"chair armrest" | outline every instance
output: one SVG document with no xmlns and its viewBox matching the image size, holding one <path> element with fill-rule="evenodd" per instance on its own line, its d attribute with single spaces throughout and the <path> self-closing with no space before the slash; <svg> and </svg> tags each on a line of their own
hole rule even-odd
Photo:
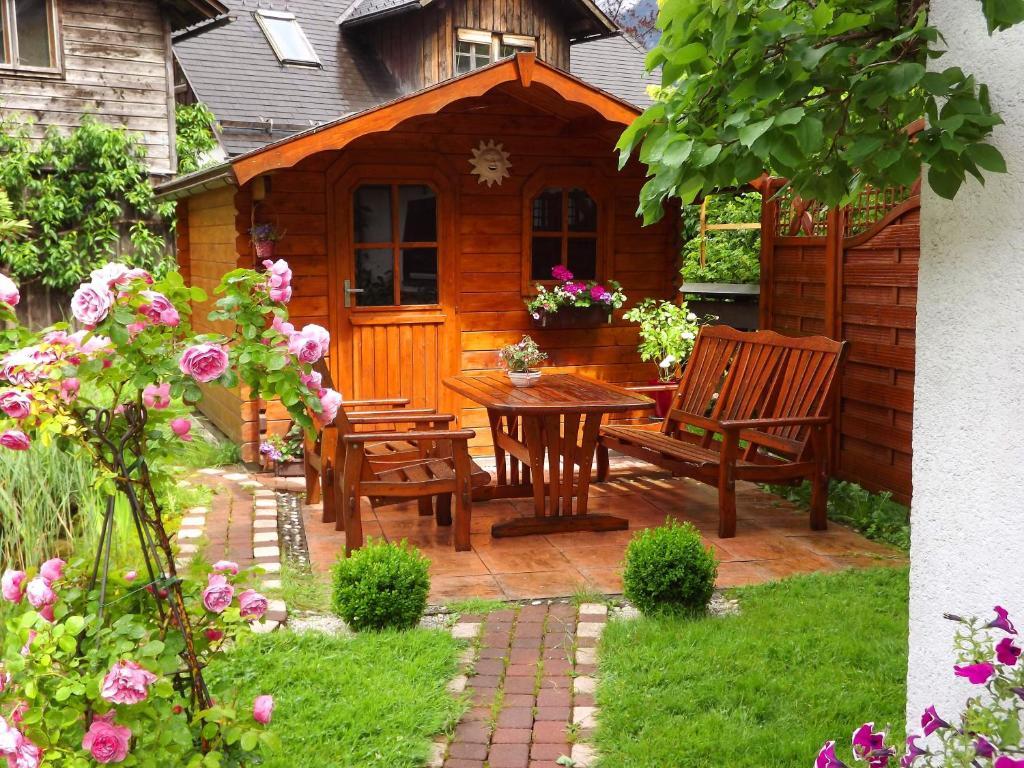
<svg viewBox="0 0 1024 768">
<path fill-rule="evenodd" d="M 790 417 L 768 418 L 728 421 L 719 422 L 723 431 L 737 431 L 749 429 L 761 429 L 785 426 L 808 426 L 827 425 L 832 422 L 832 418 L 827 416 L 818 416 L 814 417 Z"/>
<path fill-rule="evenodd" d="M 402 440 L 414 443 L 421 441 L 437 441 L 444 440 L 467 441 L 477 435 L 474 430 L 458 430 L 412 431 L 401 434 Z M 357 444 L 371 442 L 381 442 L 395 439 L 395 433 L 361 433 L 344 435 L 343 439 L 346 444 Z"/>
<path fill-rule="evenodd" d="M 388 407 L 403 408 L 411 403 L 410 398 L 393 398 L 389 399 L 374 399 L 342 401 L 342 407 L 346 409 L 354 407 L 379 407 L 384 408 Z"/>
<path fill-rule="evenodd" d="M 451 414 L 424 413 L 424 414 L 408 416 L 399 411 L 391 413 L 375 415 L 366 417 L 361 415 L 352 415 L 348 417 L 349 422 L 354 425 L 390 424 L 395 423 L 436 423 L 443 422 L 450 423 L 455 421 L 455 416 Z"/>
</svg>

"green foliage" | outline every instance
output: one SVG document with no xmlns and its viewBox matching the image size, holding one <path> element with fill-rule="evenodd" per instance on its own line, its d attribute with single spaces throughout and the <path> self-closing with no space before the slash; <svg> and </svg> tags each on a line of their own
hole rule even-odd
<svg viewBox="0 0 1024 768">
<path fill-rule="evenodd" d="M 13 206 L 5 189 L 0 188 L 0 243 L 7 241 L 12 241 L 24 235 L 27 231 L 29 226 L 27 221 L 15 217 Z"/>
<path fill-rule="evenodd" d="M 213 129 L 216 119 L 214 115 L 205 104 L 199 102 L 191 105 L 178 105 L 175 112 L 176 122 L 176 147 L 178 159 L 178 170 L 180 174 L 192 173 L 214 164 L 206 158 L 218 145 Z"/>
<path fill-rule="evenodd" d="M 760 279 L 760 231 L 756 229 L 743 230 L 714 230 L 706 232 L 705 247 L 705 265 L 701 266 L 700 253 L 701 242 L 699 235 L 689 240 L 683 248 L 683 264 L 682 273 L 685 282 L 757 284 Z M 707 198 L 706 223 L 711 224 L 757 223 L 760 219 L 761 207 L 761 195 L 757 193 L 746 193 L 737 195 L 715 195 Z M 700 206 L 687 206 L 684 211 L 685 218 L 699 220 Z"/>
<path fill-rule="evenodd" d="M 282 737 L 282 751 L 267 758 L 262 768 L 401 768 L 426 765 L 433 736 L 454 728 L 463 706 L 445 690 L 447 683 L 456 673 L 457 642 L 446 631 L 414 630 L 407 632 L 364 633 L 350 637 L 280 631 L 243 643 L 209 674 L 216 680 L 230 681 L 240 687 L 243 700 L 272 689 L 275 697 L 274 728 Z"/>
<path fill-rule="evenodd" d="M 416 626 L 426 607 L 429 590 L 429 561 L 404 540 L 399 544 L 371 541 L 348 557 L 342 557 L 334 566 L 333 606 L 336 612 L 355 630 L 409 629 Z"/>
<path fill-rule="evenodd" d="M 692 618 L 665 616 L 610 622 L 601 639 L 598 702 L 601 713 L 595 740 L 604 766 L 619 768 L 756 766 L 766 768 L 799 768 L 811 765 L 823 740 L 849 733 L 867 717 L 896 734 L 904 733 L 908 644 L 908 581 L 906 569 L 876 569 L 796 578 L 737 591 L 741 611 L 736 616 Z"/>
<path fill-rule="evenodd" d="M 0 262 L 23 282 L 40 281 L 44 286 L 70 291 L 115 254 L 122 231 L 127 230 L 132 249 L 128 262 L 155 271 L 164 263 L 165 241 L 160 229 L 173 213 L 173 203 L 157 204 L 145 160 L 145 151 L 139 138 L 85 116 L 80 127 L 65 136 L 54 129 L 35 147 L 28 141 L 26 127 L 9 118 L 0 118 L 0 186 L 6 189 L 13 204 L 13 217 L 31 222 L 23 238 L 13 242 L 0 240 Z"/>
<path fill-rule="evenodd" d="M 910 551 L 910 509 L 892 500 L 890 493 L 873 494 L 854 483 L 843 481 L 831 481 L 827 508 L 829 519 L 850 526 L 870 539 L 889 544 L 905 551 Z M 809 483 L 805 482 L 799 486 L 771 485 L 764 486 L 768 491 L 809 510 L 811 491 Z"/>
<path fill-rule="evenodd" d="M 688 310 L 685 302 L 678 304 L 671 301 L 647 298 L 623 315 L 624 319 L 640 324 L 638 350 L 643 361 L 655 363 L 658 367 L 659 380 L 668 381 L 679 375 L 681 367 L 691 354 L 700 325 L 698 317 Z"/>
<path fill-rule="evenodd" d="M 938 31 L 927 25 L 927 3 L 902 0 L 738 0 L 666 0 L 659 15 L 660 41 L 647 58 L 649 68 L 662 68 L 662 86 L 653 105 L 625 131 L 618 145 L 623 163 L 636 148 L 652 176 L 642 191 L 640 209 L 647 223 L 661 218 L 663 201 L 676 196 L 688 205 L 698 194 L 741 187 L 766 171 L 790 179 L 797 194 L 832 205 L 851 200 L 863 186 L 912 185 L 925 162 L 930 166 L 928 181 L 940 196 L 953 197 L 968 173 L 983 181 L 982 173 L 1006 171 L 1000 152 L 986 142 L 1001 118 L 992 111 L 987 88 L 958 67 L 926 72 L 926 58 L 940 56 Z M 990 30 L 1004 29 L 1024 20 L 1024 0 L 980 3 Z M 912 142 L 904 128 L 927 114 L 929 124 Z"/>
<path fill-rule="evenodd" d="M 681 523 L 669 518 L 663 526 L 644 530 L 634 536 L 627 548 L 623 580 L 625 596 L 644 614 L 652 614 L 663 611 L 701 612 L 705 610 L 713 591 L 718 564 L 711 548 L 704 546 L 700 533 L 691 523 Z"/>
</svg>

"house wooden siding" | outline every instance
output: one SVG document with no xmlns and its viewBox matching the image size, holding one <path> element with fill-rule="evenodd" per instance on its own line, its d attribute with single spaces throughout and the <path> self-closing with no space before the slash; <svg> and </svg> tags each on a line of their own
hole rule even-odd
<svg viewBox="0 0 1024 768">
<path fill-rule="evenodd" d="M 62 75 L 27 74 L 0 68 L 0 114 L 19 113 L 34 120 L 31 135 L 39 139 L 51 125 L 66 131 L 79 125 L 83 114 L 93 114 L 103 121 L 140 135 L 148 156 L 151 171 L 159 176 L 175 173 L 174 137 L 173 84 L 170 72 L 170 28 L 157 3 L 150 0 L 62 0 L 57 4 Z"/>
<path fill-rule="evenodd" d="M 504 0 L 500 2 L 461 2 L 433 3 L 420 11 L 377 23 L 368 29 L 358 28 L 360 36 L 376 51 L 404 92 L 411 92 L 455 76 L 453 55 L 459 28 L 535 37 L 538 41 L 537 58 L 564 70 L 569 71 L 569 36 L 565 21 L 553 3 L 542 0 Z"/>
</svg>

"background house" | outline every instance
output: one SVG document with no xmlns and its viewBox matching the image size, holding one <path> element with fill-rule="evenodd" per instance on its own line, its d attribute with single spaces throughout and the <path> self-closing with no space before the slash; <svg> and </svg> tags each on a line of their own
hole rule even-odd
<svg viewBox="0 0 1024 768">
<path fill-rule="evenodd" d="M 154 175 L 173 175 L 177 169 L 174 148 L 175 126 L 170 31 L 215 18 L 227 10 L 216 0 L 116 0 L 0 0 L 0 114 L 18 113 L 34 120 L 33 135 L 39 137 L 51 126 L 69 130 L 78 125 L 83 114 L 93 114 L 104 121 L 141 135 Z"/>
<path fill-rule="evenodd" d="M 295 269 L 295 294 L 289 307 L 296 324 L 315 322 L 332 331 L 331 368 L 336 386 L 349 398 L 409 396 L 416 405 L 456 410 L 465 426 L 486 428 L 486 413 L 443 388 L 443 378 L 460 372 L 496 368 L 498 348 L 530 332 L 551 356 L 551 365 L 619 382 L 645 382 L 654 372 L 638 359 L 636 327 L 616 317 L 611 324 L 561 330 L 535 329 L 522 301 L 557 263 L 568 264 L 582 279 L 618 280 L 631 299 L 673 295 L 678 249 L 677 216 L 644 230 L 634 212 L 645 174 L 637 162 L 618 172 L 614 143 L 646 97 L 641 54 L 592 3 L 580 1 L 291 3 L 287 12 L 249 5 L 232 7 L 231 22 L 181 38 L 175 50 L 190 91 L 215 111 L 229 163 L 162 185 L 161 194 L 179 199 L 179 259 L 194 284 L 212 287 L 226 270 L 256 261 L 248 233 L 253 224 L 271 224 L 286 233 L 277 250 Z M 287 426 L 277 408 L 237 391 L 204 400 L 208 415 L 254 459 L 258 445 L 261 410 L 274 430 Z M 488 141 L 500 146 L 511 165 L 503 182 L 485 185 L 470 162 Z M 486 430 L 481 428 L 475 450 L 488 451 Z"/>
</svg>

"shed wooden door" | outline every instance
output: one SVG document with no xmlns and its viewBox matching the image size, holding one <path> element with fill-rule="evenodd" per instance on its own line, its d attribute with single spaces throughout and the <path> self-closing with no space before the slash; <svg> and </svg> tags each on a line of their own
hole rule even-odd
<svg viewBox="0 0 1024 768">
<path fill-rule="evenodd" d="M 416 408 L 442 408 L 445 402 L 441 380 L 452 373 L 451 363 L 457 356 L 451 354 L 453 307 L 451 284 L 451 202 L 445 180 L 430 174 L 394 173 L 380 167 L 365 171 L 353 170 L 342 177 L 334 187 L 333 226 L 335 289 L 334 308 L 337 364 L 333 367 L 346 399 L 409 397 Z"/>
</svg>

